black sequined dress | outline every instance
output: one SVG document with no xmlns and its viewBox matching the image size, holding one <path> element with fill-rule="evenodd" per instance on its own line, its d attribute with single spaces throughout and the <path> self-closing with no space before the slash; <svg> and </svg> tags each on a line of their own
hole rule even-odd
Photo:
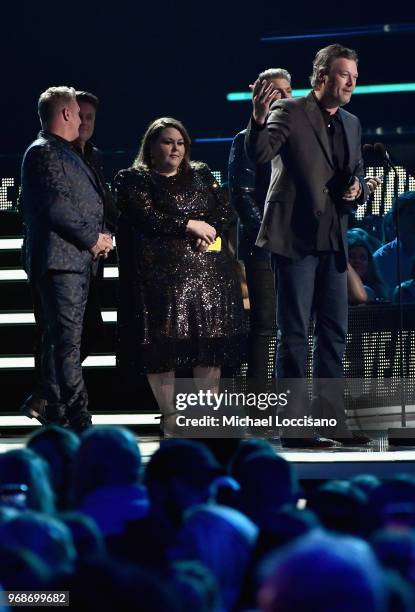
<svg viewBox="0 0 415 612">
<path fill-rule="evenodd" d="M 236 274 L 234 261 L 228 252 L 222 238 L 222 251 L 197 252 L 195 240 L 186 233 L 187 222 L 191 219 L 203 220 L 215 227 L 219 236 L 233 215 L 225 197 L 207 166 L 193 161 L 188 172 L 167 178 L 145 168 L 121 170 L 116 177 L 117 196 L 121 213 L 117 244 L 120 280 L 120 302 L 118 316 L 118 366 L 140 373 L 160 372 L 196 366 L 225 366 L 234 371 L 244 358 L 245 328 L 241 290 Z"/>
</svg>

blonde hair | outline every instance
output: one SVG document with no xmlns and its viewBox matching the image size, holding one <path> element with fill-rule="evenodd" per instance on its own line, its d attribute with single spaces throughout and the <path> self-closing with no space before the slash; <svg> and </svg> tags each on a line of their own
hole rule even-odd
<svg viewBox="0 0 415 612">
<path fill-rule="evenodd" d="M 76 102 L 76 92 L 73 87 L 63 86 L 50 87 L 41 94 L 38 101 L 38 113 L 42 126 L 46 126 L 55 115 L 60 110 L 66 105 L 71 102 Z"/>
</svg>

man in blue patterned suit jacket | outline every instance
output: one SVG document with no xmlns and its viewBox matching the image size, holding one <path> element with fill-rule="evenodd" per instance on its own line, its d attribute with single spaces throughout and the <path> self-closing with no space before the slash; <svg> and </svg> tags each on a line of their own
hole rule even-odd
<svg viewBox="0 0 415 612">
<path fill-rule="evenodd" d="M 78 137 L 80 124 L 79 109 L 74 89 L 66 87 L 51 87 L 40 95 L 38 108 L 42 129 L 35 141 L 28 148 L 23 158 L 21 208 L 26 229 L 25 244 L 25 267 L 37 301 L 44 331 L 42 342 L 42 365 L 46 399 L 47 399 L 47 421 L 63 425 L 68 421 L 75 431 L 80 432 L 90 426 L 91 418 L 87 408 L 88 400 L 81 369 L 80 352 L 83 318 L 91 273 L 98 258 L 106 255 L 113 248 L 111 236 L 105 233 L 103 214 L 103 193 L 94 173 L 73 149 L 71 143 Z"/>
</svg>

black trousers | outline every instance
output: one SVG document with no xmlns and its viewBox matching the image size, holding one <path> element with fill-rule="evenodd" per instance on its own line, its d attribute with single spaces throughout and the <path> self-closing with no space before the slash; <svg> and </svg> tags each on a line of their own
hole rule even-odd
<svg viewBox="0 0 415 612">
<path fill-rule="evenodd" d="M 276 299 L 275 277 L 269 260 L 252 256 L 244 261 L 250 302 L 250 327 L 248 349 L 248 364 L 247 377 L 255 380 L 261 385 L 266 385 L 266 381 L 271 377 L 274 364 L 269 362 L 270 344 L 275 333 Z"/>
<path fill-rule="evenodd" d="M 66 272 L 49 271 L 34 283 L 36 312 L 37 322 L 42 330 L 40 348 L 41 374 L 42 386 L 47 404 L 47 418 L 53 421 L 66 416 L 72 424 L 77 424 L 90 415 L 87 410 L 88 398 L 82 374 L 81 359 L 81 342 L 84 316 L 90 281 L 90 270 L 82 274 Z"/>
<path fill-rule="evenodd" d="M 278 327 L 278 339 L 276 359 L 276 375 L 280 385 L 290 386 L 291 398 L 281 416 L 292 418 L 303 417 L 311 412 L 314 418 L 334 418 L 337 422 L 337 426 L 321 434 L 342 436 L 347 434 L 345 409 L 343 395 L 344 388 L 342 359 L 345 351 L 348 317 L 347 288 L 347 274 L 344 268 L 342 254 L 333 252 L 320 252 L 295 260 L 277 255 L 272 256 L 278 285 L 277 319 Z M 308 406 L 306 383 L 307 383 L 307 356 L 309 345 L 308 331 L 312 315 L 314 319 L 313 370 L 313 397 L 311 407 Z"/>
</svg>

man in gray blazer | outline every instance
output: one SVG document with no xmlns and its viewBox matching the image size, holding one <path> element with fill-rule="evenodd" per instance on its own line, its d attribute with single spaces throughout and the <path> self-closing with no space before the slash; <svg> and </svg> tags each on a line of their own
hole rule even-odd
<svg viewBox="0 0 415 612">
<path fill-rule="evenodd" d="M 311 424 L 324 417 L 334 419 L 338 423 L 325 430 L 333 438 L 347 444 L 366 443 L 369 439 L 364 436 L 353 436 L 347 427 L 340 383 L 343 376 L 342 361 L 347 333 L 347 287 L 346 280 L 347 258 L 347 212 L 366 200 L 368 188 L 364 180 L 361 152 L 361 128 L 358 118 L 340 108 L 349 102 L 356 84 L 358 58 L 353 50 L 334 44 L 320 50 L 314 60 L 311 81 L 313 89 L 307 97 L 274 101 L 276 97 L 272 83 L 257 80 L 253 88 L 253 114 L 246 133 L 246 150 L 251 159 L 257 163 L 272 161 L 273 168 L 263 220 L 256 244 L 271 251 L 278 286 L 277 319 L 279 334 L 276 361 L 276 378 L 305 380 L 307 376 L 308 327 L 311 315 L 315 318 L 315 340 L 313 358 L 314 393 L 312 419 L 307 422 L 302 419 L 309 414 L 306 402 L 289 400 L 285 417 L 298 419 L 295 426 L 283 429 L 283 445 L 322 448 L 336 443 L 316 435 Z"/>
<path fill-rule="evenodd" d="M 42 129 L 37 138 L 27 149 L 23 157 L 21 206 L 25 227 L 25 266 L 38 306 L 35 314 L 42 319 L 42 375 L 47 403 L 46 415 L 49 422 L 64 425 L 68 423 L 78 433 L 91 425 L 91 418 L 87 408 L 88 400 L 82 374 L 80 351 L 83 318 L 91 274 L 98 258 L 106 255 L 113 248 L 111 236 L 105 232 L 104 226 L 102 189 L 94 173 L 73 149 L 71 144 L 79 135 L 80 116 L 75 90 L 67 87 L 51 87 L 40 95 L 38 109 Z"/>
</svg>

